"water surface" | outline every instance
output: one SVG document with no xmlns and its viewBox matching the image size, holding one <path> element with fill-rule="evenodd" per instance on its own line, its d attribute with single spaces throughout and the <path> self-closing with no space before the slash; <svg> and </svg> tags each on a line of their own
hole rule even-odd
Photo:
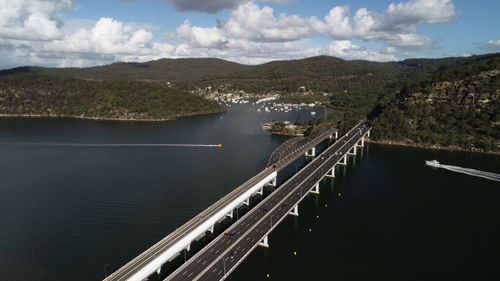
<svg viewBox="0 0 500 281">
<path fill-rule="evenodd" d="M 179 147 L 104 147 L 22 146 L 0 145 L 0 280 L 73 280 L 77 281 L 102 280 L 105 271 L 112 272 L 263 168 L 270 154 L 287 137 L 273 136 L 261 130 L 259 123 L 280 119 L 296 120 L 297 113 L 255 112 L 250 105 L 233 105 L 226 114 L 183 118 L 172 122 L 150 123 L 107 122 L 63 119 L 0 119 L 0 143 L 191 143 L 224 144 L 223 148 Z M 499 173 L 499 157 L 478 154 L 443 152 L 371 145 L 355 158 L 346 169 L 339 169 L 335 180 L 322 183 L 320 196 L 309 196 L 300 206 L 300 218 L 289 217 L 270 235 L 270 249 L 257 248 L 228 280 L 261 280 L 269 273 L 273 280 L 490 280 L 499 274 L 496 265 L 500 259 L 499 224 L 498 220 L 500 191 L 498 182 L 426 167 L 423 160 L 437 159 L 442 163 Z M 313 109 L 301 112 L 305 119 Z"/>
</svg>

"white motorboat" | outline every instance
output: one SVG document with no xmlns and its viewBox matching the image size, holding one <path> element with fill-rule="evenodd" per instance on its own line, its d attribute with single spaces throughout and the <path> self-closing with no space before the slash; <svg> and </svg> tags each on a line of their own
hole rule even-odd
<svg viewBox="0 0 500 281">
<path fill-rule="evenodd" d="M 429 161 L 425 161 L 425 164 L 429 166 L 435 167 L 439 167 L 442 165 L 436 160 L 431 160 L 433 161 L 427 160 Z"/>
</svg>

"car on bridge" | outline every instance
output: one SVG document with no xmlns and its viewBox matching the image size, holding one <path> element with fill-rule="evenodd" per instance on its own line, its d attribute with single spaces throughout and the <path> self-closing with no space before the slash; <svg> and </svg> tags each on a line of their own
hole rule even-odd
<svg viewBox="0 0 500 281">
<path fill-rule="evenodd" d="M 224 237 L 235 237 L 236 233 L 234 232 L 226 232 L 225 234 L 224 232 Z"/>
</svg>

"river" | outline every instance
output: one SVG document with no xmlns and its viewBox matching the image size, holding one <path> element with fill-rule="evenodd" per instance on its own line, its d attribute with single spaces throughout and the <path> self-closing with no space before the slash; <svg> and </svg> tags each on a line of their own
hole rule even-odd
<svg viewBox="0 0 500 281">
<path fill-rule="evenodd" d="M 264 167 L 270 154 L 287 137 L 270 135 L 259 127 L 259 123 L 282 119 L 294 121 L 299 113 L 258 112 L 249 105 L 234 105 L 224 114 L 183 118 L 174 121 L 157 123 L 92 121 L 65 119 L 0 119 L 0 280 L 87 281 L 99 280 L 124 264 Z M 435 151 L 368 144 L 355 158 L 351 157 L 347 168 L 339 168 L 335 180 L 326 180 L 321 184 L 319 196 L 311 195 L 299 207 L 300 217 L 288 217 L 269 237 L 270 249 L 257 248 L 227 280 L 262 280 L 269 274 L 271 280 L 487 280 L 500 275 L 497 265 L 500 259 L 499 182 L 424 166 L 424 160 L 438 159 L 442 163 L 496 173 L 500 173 L 500 157 L 491 155 Z M 17 143 L 94 143 L 168 143 L 223 144 L 223 148 L 209 147 L 100 147 L 14 145 Z M 303 119 L 311 117 L 310 111 L 322 111 L 310 108 L 299 111 Z"/>
</svg>

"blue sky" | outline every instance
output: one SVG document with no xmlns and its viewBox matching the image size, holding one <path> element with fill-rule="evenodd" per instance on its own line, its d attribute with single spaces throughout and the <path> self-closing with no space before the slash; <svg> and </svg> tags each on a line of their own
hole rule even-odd
<svg viewBox="0 0 500 281">
<path fill-rule="evenodd" d="M 171 58 L 188 57 L 215 57 L 248 64 L 257 64 L 273 60 L 294 59 L 320 55 L 329 55 L 347 59 L 363 59 L 379 61 L 401 60 L 412 57 L 432 57 L 463 56 L 500 51 L 500 21 L 498 17 L 500 1 L 432 0 L 383 1 L 351 0 L 110 0 L 0 0 L 0 69 L 26 65 L 55 66 L 87 66 L 107 64 L 118 61 L 146 61 L 167 57 Z"/>
</svg>

